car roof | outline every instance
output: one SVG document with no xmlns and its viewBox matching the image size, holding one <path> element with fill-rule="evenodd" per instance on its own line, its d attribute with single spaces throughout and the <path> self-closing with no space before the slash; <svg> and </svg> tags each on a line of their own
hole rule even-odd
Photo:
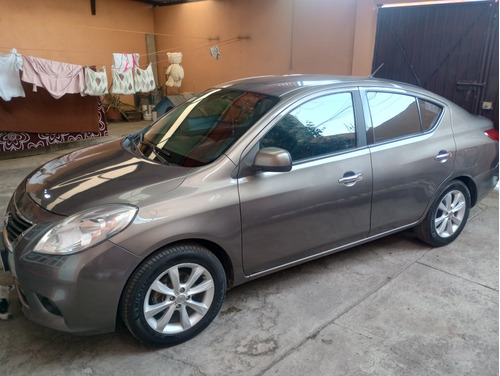
<svg viewBox="0 0 500 376">
<path fill-rule="evenodd" d="M 250 91 L 273 96 L 282 97 L 289 95 L 298 91 L 308 91 L 315 88 L 354 86 L 369 87 L 378 87 L 408 90 L 408 89 L 420 91 L 423 93 L 431 94 L 427 91 L 412 85 L 394 81 L 369 77 L 343 76 L 337 75 L 296 74 L 294 75 L 279 75 L 252 77 L 227 82 L 216 86 L 219 88 L 230 88 L 245 91 Z"/>
</svg>

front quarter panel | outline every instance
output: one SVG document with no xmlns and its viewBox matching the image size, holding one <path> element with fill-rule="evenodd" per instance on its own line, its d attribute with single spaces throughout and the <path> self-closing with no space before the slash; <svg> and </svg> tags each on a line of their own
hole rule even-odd
<svg viewBox="0 0 500 376">
<path fill-rule="evenodd" d="M 146 206 L 140 207 L 134 223 L 124 231 L 112 238 L 113 242 L 142 258 L 144 258 L 163 247 L 176 242 L 191 240 L 200 240 L 213 243 L 224 250 L 230 258 L 236 274 L 241 268 L 241 235 L 239 203 L 236 181 L 231 177 L 231 173 L 235 166 L 229 159 L 224 157 L 218 161 L 208 166 L 194 170 L 179 187 L 163 197 L 157 195 L 155 200 Z"/>
</svg>

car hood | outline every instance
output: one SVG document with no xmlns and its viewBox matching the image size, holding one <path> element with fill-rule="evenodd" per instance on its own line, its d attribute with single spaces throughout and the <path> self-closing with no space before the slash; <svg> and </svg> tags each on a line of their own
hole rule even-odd
<svg viewBox="0 0 500 376">
<path fill-rule="evenodd" d="M 32 172 L 26 179 L 26 191 L 35 202 L 42 207 L 54 213 L 64 215 L 70 215 L 85 209 L 109 203 L 125 203 L 140 206 L 143 201 L 150 200 L 174 189 L 180 185 L 189 172 L 188 168 L 162 165 L 134 155 L 121 147 L 121 140 L 79 150 L 53 160 Z"/>
</svg>

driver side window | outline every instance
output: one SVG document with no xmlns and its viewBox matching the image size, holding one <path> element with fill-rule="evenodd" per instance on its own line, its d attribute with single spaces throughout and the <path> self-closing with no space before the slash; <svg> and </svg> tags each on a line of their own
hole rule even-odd
<svg viewBox="0 0 500 376">
<path fill-rule="evenodd" d="M 355 126 L 354 108 L 351 93 L 338 93 L 317 98 L 302 104 L 294 109 L 286 115 L 264 136 L 260 143 L 260 147 L 278 147 L 286 150 L 291 154 L 293 162 L 341 151 L 356 147 Z"/>
</svg>

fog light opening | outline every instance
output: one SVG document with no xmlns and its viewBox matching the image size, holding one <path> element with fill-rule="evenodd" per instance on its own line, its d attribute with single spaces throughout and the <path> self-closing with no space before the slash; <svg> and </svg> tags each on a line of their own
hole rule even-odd
<svg viewBox="0 0 500 376">
<path fill-rule="evenodd" d="M 62 313 L 61 312 L 53 302 L 49 299 L 45 297 L 41 296 L 38 295 L 38 299 L 39 299 L 42 305 L 46 310 L 52 314 L 62 317 Z"/>
</svg>

